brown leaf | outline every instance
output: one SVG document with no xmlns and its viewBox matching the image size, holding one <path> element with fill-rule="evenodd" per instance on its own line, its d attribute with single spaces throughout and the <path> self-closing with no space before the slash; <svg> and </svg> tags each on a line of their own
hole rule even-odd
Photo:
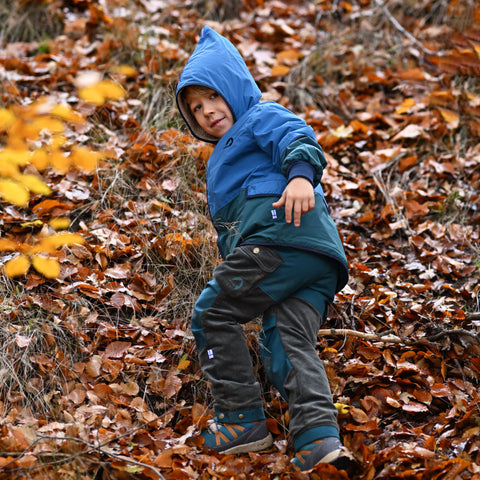
<svg viewBox="0 0 480 480">
<path fill-rule="evenodd" d="M 102 359 L 99 355 L 93 355 L 87 363 L 86 363 L 85 367 L 85 371 L 90 377 L 95 378 L 101 375 L 101 368 L 103 360 Z"/>
<path fill-rule="evenodd" d="M 175 396 L 180 390 L 182 386 L 182 381 L 178 376 L 170 374 L 165 380 L 165 383 L 161 391 L 163 395 L 167 398 L 171 398 Z"/>
<path fill-rule="evenodd" d="M 130 342 L 115 341 L 110 343 L 105 350 L 105 358 L 122 358 L 124 355 L 132 345 Z"/>
<path fill-rule="evenodd" d="M 426 405 L 416 402 L 414 402 L 410 401 L 409 403 L 405 404 L 402 405 L 402 409 L 408 413 L 425 413 L 429 411 L 428 407 Z"/>
</svg>

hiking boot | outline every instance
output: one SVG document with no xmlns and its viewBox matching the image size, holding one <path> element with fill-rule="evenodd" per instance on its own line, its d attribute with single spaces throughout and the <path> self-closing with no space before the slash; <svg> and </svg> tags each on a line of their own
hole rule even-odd
<svg viewBox="0 0 480 480">
<path fill-rule="evenodd" d="M 233 454 L 259 451 L 268 448 L 272 445 L 273 441 L 265 420 L 247 423 L 237 424 L 220 423 L 216 420 L 201 435 L 204 439 L 204 446 L 226 454 Z"/>
<path fill-rule="evenodd" d="M 348 453 L 337 437 L 326 437 L 326 438 L 309 443 L 303 446 L 296 454 L 291 462 L 302 471 L 310 470 L 316 465 L 320 463 L 328 463 L 340 470 L 345 470 L 354 465 L 354 460 Z"/>
</svg>

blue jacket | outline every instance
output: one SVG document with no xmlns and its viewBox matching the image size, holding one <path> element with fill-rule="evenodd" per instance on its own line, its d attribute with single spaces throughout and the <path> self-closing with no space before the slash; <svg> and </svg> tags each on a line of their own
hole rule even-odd
<svg viewBox="0 0 480 480">
<path fill-rule="evenodd" d="M 240 54 L 228 40 L 208 27 L 203 27 L 198 44 L 183 70 L 177 88 L 176 100 L 180 113 L 195 137 L 216 145 L 207 165 L 207 197 L 210 214 L 218 235 L 218 244 L 221 255 L 225 258 L 237 245 L 248 244 L 294 247 L 328 256 L 338 261 L 340 274 L 337 289 L 343 288 L 348 278 L 348 263 L 335 225 L 328 212 L 320 182 L 326 162 L 323 152 L 316 140 L 313 130 L 305 121 L 282 106 L 274 102 L 260 102 L 261 93 Z M 188 85 L 202 85 L 215 90 L 221 95 L 232 111 L 235 123 L 220 140 L 210 136 L 200 128 L 182 97 L 181 91 Z M 281 195 L 289 180 L 297 176 L 307 177 L 314 184 L 316 197 L 315 208 L 301 217 L 301 224 L 298 228 L 285 222 L 284 208 L 274 209 L 272 205 Z"/>
</svg>

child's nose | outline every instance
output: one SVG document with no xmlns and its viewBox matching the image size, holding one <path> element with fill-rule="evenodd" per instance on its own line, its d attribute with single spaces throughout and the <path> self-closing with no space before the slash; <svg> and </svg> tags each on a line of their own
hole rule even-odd
<svg viewBox="0 0 480 480">
<path fill-rule="evenodd" d="M 207 115 L 213 113 L 214 111 L 214 106 L 213 102 L 207 102 L 205 109 L 205 112 Z"/>
</svg>

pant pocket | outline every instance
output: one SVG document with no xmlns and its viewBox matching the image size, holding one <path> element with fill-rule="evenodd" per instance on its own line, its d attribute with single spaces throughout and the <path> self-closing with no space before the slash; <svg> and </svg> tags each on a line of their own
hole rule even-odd
<svg viewBox="0 0 480 480">
<path fill-rule="evenodd" d="M 244 295 L 259 284 L 263 279 L 273 272 L 283 263 L 283 259 L 278 252 L 271 248 L 253 245 L 243 245 L 234 249 L 218 267 L 214 270 L 214 277 L 223 291 L 232 297 L 239 297 Z"/>
</svg>

